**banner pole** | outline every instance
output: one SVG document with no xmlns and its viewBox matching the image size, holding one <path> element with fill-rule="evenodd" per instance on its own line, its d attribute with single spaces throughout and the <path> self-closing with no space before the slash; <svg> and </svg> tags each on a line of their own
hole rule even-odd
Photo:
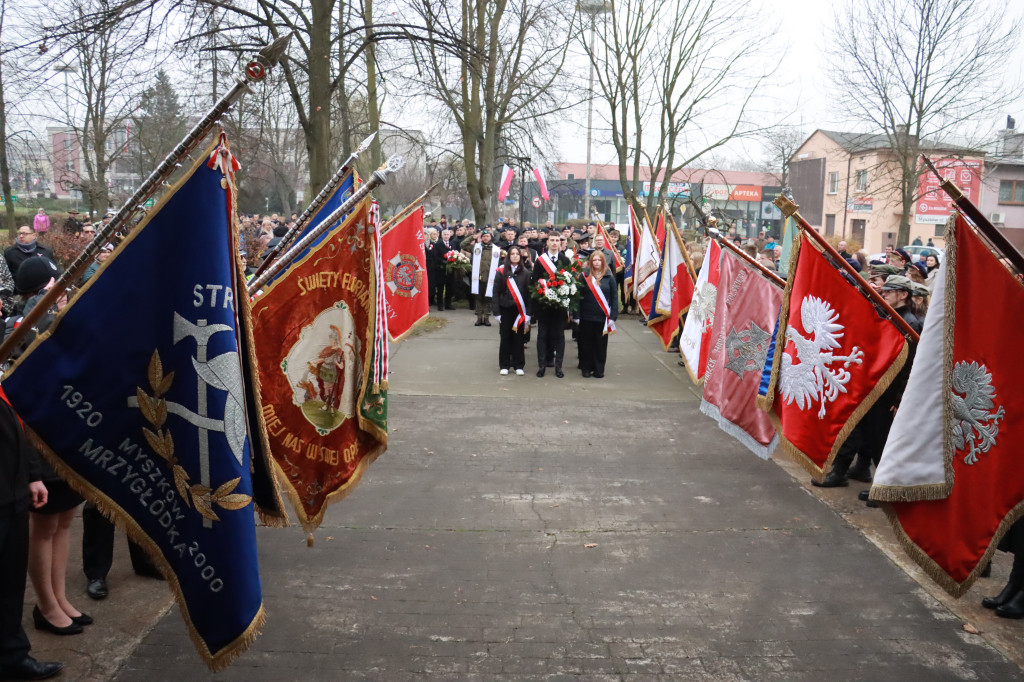
<svg viewBox="0 0 1024 682">
<path fill-rule="evenodd" d="M 347 200 L 319 223 L 316 227 L 303 237 L 278 259 L 260 276 L 252 280 L 247 287 L 247 292 L 250 297 L 255 295 L 263 285 L 283 270 L 304 250 L 314 241 L 327 231 L 347 213 L 368 195 L 372 189 L 387 182 L 387 174 L 395 172 L 403 167 L 404 162 L 400 156 L 394 156 L 383 166 L 372 174 L 369 180 L 365 183 Z"/>
<path fill-rule="evenodd" d="M 349 156 L 331 179 L 321 190 L 298 218 L 295 223 L 268 254 L 253 273 L 253 277 L 259 277 L 281 253 L 286 250 L 314 216 L 327 202 L 344 180 L 352 165 L 361 153 L 367 149 L 377 133 L 375 131 L 362 141 L 358 147 Z"/>
</svg>

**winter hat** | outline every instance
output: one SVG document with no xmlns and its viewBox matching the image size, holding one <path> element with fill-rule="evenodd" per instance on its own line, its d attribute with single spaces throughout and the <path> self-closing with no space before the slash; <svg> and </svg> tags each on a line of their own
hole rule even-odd
<svg viewBox="0 0 1024 682">
<path fill-rule="evenodd" d="M 914 284 L 909 278 L 899 275 L 892 275 L 887 278 L 885 283 L 882 287 L 883 291 L 901 290 L 909 293 L 913 293 Z"/>
<path fill-rule="evenodd" d="M 27 258 L 18 268 L 15 277 L 15 289 L 17 294 L 29 294 L 37 292 L 47 285 L 51 278 L 59 277 L 60 271 L 52 261 L 42 256 Z"/>
</svg>

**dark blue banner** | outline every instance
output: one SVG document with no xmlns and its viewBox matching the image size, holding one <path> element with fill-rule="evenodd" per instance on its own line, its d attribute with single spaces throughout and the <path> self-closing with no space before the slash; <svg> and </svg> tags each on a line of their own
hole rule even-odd
<svg viewBox="0 0 1024 682">
<path fill-rule="evenodd" d="M 225 666 L 253 640 L 264 618 L 255 537 L 251 463 L 250 426 L 243 376 L 249 353 L 239 344 L 240 324 L 235 304 L 245 291 L 236 291 L 234 226 L 229 216 L 228 185 L 221 171 L 199 162 L 115 251 L 88 284 L 3 379 L 3 387 L 20 417 L 45 445 L 46 454 L 60 472 L 147 549 L 167 577 L 202 657 L 214 670 Z"/>
</svg>

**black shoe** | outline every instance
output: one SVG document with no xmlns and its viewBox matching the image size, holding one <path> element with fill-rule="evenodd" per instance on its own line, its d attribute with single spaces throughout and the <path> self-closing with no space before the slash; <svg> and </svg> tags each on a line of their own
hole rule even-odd
<svg viewBox="0 0 1024 682">
<path fill-rule="evenodd" d="M 545 376 L 545 369 L 546 368 L 542 367 L 537 371 L 536 375 L 539 379 Z"/>
<path fill-rule="evenodd" d="M 588 370 L 582 370 L 582 374 L 581 372 L 583 378 L 589 378 L 592 376 L 592 372 Z"/>
<path fill-rule="evenodd" d="M 995 610 L 997 616 L 1002 618 L 1015 619 L 1021 619 L 1024 615 L 1024 590 L 1018 590 L 1007 602 L 1002 605 L 998 606 Z"/>
<path fill-rule="evenodd" d="M 455 310 L 455 307 L 450 305 L 446 305 L 445 308 L 445 310 Z"/>
<path fill-rule="evenodd" d="M 858 499 L 865 502 L 869 501 L 869 490 L 863 490 L 858 493 Z"/>
<path fill-rule="evenodd" d="M 41 612 L 38 606 L 35 606 L 33 610 L 33 617 L 34 625 L 37 630 L 49 632 L 58 635 L 71 635 L 80 634 L 84 631 L 82 626 L 74 622 L 67 626 L 61 627 L 55 626 L 46 619 Z"/>
<path fill-rule="evenodd" d="M 996 609 L 1006 604 L 1016 595 L 1021 591 L 1020 585 L 1010 581 L 997 596 L 984 598 L 981 603 L 984 608 L 991 609 Z"/>
<path fill-rule="evenodd" d="M 57 675 L 64 667 L 63 663 L 51 662 L 41 662 L 27 655 L 21 662 L 5 665 L 0 672 L 0 680 L 43 680 Z"/>
<path fill-rule="evenodd" d="M 488 326 L 488 327 L 492 326 L 489 320 L 485 320 L 482 324 L 484 325 L 482 326 Z"/>
<path fill-rule="evenodd" d="M 870 499 L 865 502 L 866 507 L 871 508 L 878 508 L 880 507 L 879 503 L 873 500 Z"/>
<path fill-rule="evenodd" d="M 813 479 L 811 482 L 813 486 L 826 488 L 845 487 L 849 485 L 849 481 L 847 477 L 841 476 L 834 470 L 831 470 L 820 482 Z"/>
<path fill-rule="evenodd" d="M 87 614 L 81 613 L 79 616 L 71 617 L 73 623 L 82 626 L 86 626 L 90 625 L 94 623 L 94 619 Z"/>
<path fill-rule="evenodd" d="M 864 483 L 872 483 L 872 476 L 869 470 L 863 470 L 851 469 L 847 474 L 847 478 Z"/>
<path fill-rule="evenodd" d="M 87 588 L 87 593 L 89 597 L 95 600 L 101 600 L 106 598 L 109 593 L 105 579 L 101 578 L 97 579 L 89 580 Z"/>
<path fill-rule="evenodd" d="M 594 377 L 592 378 L 604 378 L 604 373 L 598 372 L 593 372 L 592 376 Z"/>
<path fill-rule="evenodd" d="M 475 322 L 474 326 L 480 327 L 478 326 L 483 326 L 484 323 L 478 320 L 478 321 Z"/>
<path fill-rule="evenodd" d="M 555 376 L 558 378 L 564 378 L 564 374 L 561 368 L 556 368 L 555 372 Z"/>
</svg>

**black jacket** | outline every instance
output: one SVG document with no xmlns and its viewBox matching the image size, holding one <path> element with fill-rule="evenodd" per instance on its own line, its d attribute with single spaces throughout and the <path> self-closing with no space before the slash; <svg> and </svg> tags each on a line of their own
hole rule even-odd
<svg viewBox="0 0 1024 682">
<path fill-rule="evenodd" d="M 605 314 L 593 292 L 586 281 L 581 281 L 578 285 L 582 287 L 582 297 L 574 307 L 572 317 L 581 321 L 602 322 L 606 319 Z M 611 268 L 606 268 L 604 275 L 601 280 L 600 287 L 610 307 L 610 318 L 616 321 L 618 314 L 618 306 L 617 283 Z"/>
<path fill-rule="evenodd" d="M 28 440 L 12 408 L 4 401 L 0 400 L 0 518 L 27 510 L 29 506 L 29 482 L 43 480 L 39 460 Z"/>
<path fill-rule="evenodd" d="M 20 264 L 29 258 L 36 256 L 44 256 L 56 264 L 56 259 L 51 249 L 47 247 L 37 243 L 35 251 L 30 253 L 23 252 L 17 245 L 13 245 L 7 248 L 4 252 L 4 257 L 7 263 L 12 276 L 16 276 L 17 271 Z"/>
<path fill-rule="evenodd" d="M 492 299 L 492 312 L 496 316 L 501 314 L 501 309 L 518 308 L 513 296 L 507 285 L 507 276 L 506 271 L 496 273 L 494 287 L 494 295 Z M 532 315 L 532 298 L 529 292 L 531 273 L 529 269 L 520 265 L 514 277 L 518 289 L 523 298 L 527 315 Z M 508 270 L 510 266 L 506 265 L 504 270 Z"/>
</svg>

